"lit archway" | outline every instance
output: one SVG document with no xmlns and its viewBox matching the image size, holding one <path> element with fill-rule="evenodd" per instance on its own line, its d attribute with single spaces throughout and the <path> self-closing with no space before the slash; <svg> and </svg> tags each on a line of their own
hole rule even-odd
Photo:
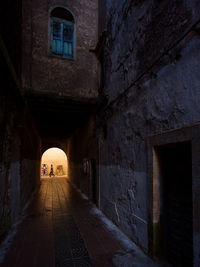
<svg viewBox="0 0 200 267">
<path fill-rule="evenodd" d="M 68 164 L 67 157 L 64 151 L 58 148 L 54 147 L 45 151 L 42 156 L 41 161 L 41 178 L 56 176 L 60 177 L 61 176 L 67 176 L 68 172 Z"/>
</svg>

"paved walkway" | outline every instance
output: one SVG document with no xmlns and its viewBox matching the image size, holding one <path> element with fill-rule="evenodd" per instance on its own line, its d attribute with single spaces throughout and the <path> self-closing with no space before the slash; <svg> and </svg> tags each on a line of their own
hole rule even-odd
<svg viewBox="0 0 200 267">
<path fill-rule="evenodd" d="M 44 178 L 42 181 L 40 190 L 29 210 L 28 216 L 20 226 L 12 244 L 5 258 L 4 263 L 0 266 L 7 267 L 68 267 L 85 267 L 89 266 L 100 267 L 121 266 L 125 267 L 138 266 L 156 266 L 131 242 L 122 235 L 101 213 L 68 182 L 66 178 Z"/>
</svg>

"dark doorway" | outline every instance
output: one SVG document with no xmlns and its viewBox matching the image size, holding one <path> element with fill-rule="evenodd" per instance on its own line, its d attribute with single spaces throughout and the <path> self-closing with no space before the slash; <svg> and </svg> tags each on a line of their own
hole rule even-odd
<svg viewBox="0 0 200 267">
<path fill-rule="evenodd" d="M 156 150 L 160 167 L 160 199 L 161 203 L 160 218 L 161 228 L 160 237 L 162 257 L 173 266 L 193 266 L 193 227 L 192 188 L 192 165 L 191 142 L 186 142 L 184 143 L 180 143 L 157 147 Z"/>
</svg>

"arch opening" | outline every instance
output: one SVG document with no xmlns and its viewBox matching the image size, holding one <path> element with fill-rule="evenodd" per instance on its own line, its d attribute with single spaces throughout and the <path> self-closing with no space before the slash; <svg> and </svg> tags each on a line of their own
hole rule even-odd
<svg viewBox="0 0 200 267">
<path fill-rule="evenodd" d="M 43 153 L 43 154 L 41 158 L 41 172 L 40 177 L 43 178 L 56 177 L 60 177 L 67 176 L 68 174 L 68 163 L 67 156 L 65 152 L 59 148 L 55 147 L 48 149 Z"/>
<path fill-rule="evenodd" d="M 73 23 L 74 23 L 74 18 L 71 12 L 64 8 L 61 7 L 58 7 L 54 8 L 51 12 L 51 17 L 59 18 L 64 20 L 69 21 Z"/>
</svg>

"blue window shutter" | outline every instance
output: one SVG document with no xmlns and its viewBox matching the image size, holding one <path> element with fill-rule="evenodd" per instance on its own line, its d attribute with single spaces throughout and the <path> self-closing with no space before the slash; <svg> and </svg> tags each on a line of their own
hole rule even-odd
<svg viewBox="0 0 200 267">
<path fill-rule="evenodd" d="M 62 33 L 63 29 L 63 24 L 59 21 L 53 18 L 52 19 L 51 28 L 52 32 L 51 45 L 52 52 L 56 54 L 61 55 L 63 54 L 63 49 L 62 45 L 63 41 L 62 39 L 63 39 Z"/>
<path fill-rule="evenodd" d="M 74 42 L 74 24 L 69 22 L 65 22 L 63 25 L 63 56 L 69 58 L 73 58 L 73 54 L 74 54 L 73 50 Z"/>
<path fill-rule="evenodd" d="M 62 56 L 66 58 L 73 58 L 74 54 L 74 24 L 70 22 L 59 19 L 60 18 L 51 17 L 51 29 L 50 48 L 52 53 L 58 55 Z"/>
</svg>

